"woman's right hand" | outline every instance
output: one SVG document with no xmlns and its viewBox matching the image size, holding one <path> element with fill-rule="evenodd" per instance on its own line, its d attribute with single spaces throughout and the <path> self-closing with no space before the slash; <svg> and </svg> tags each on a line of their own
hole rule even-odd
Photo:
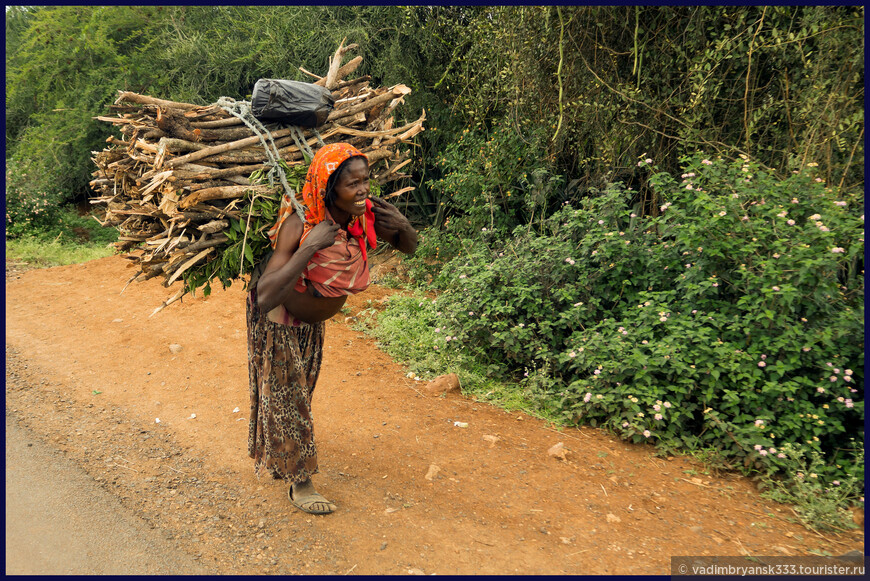
<svg viewBox="0 0 870 581">
<path fill-rule="evenodd" d="M 338 224 L 330 220 L 325 219 L 313 227 L 305 238 L 300 247 L 305 246 L 311 247 L 316 251 L 332 246 L 338 233 L 340 228 Z"/>
</svg>

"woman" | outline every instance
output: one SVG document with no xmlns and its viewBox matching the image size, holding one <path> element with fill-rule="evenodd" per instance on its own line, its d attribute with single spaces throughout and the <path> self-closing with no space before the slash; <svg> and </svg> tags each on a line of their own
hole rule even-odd
<svg viewBox="0 0 870 581">
<path fill-rule="evenodd" d="M 391 204 L 370 196 L 368 160 L 360 151 L 345 143 L 326 145 L 318 151 L 309 168 L 303 192 L 303 202 L 306 207 L 305 222 L 297 219 L 289 199 L 285 195 L 276 225 L 269 232 L 274 251 L 258 279 L 252 282 L 247 304 L 249 367 L 251 404 L 248 450 L 259 474 L 264 470 L 290 483 L 289 498 L 295 506 L 308 513 L 325 514 L 335 510 L 335 505 L 316 492 L 310 478 L 318 469 L 311 414 L 311 400 L 321 364 L 325 321 L 340 311 L 348 295 L 364 290 L 369 282 L 367 247 L 376 247 L 376 236 L 406 254 L 414 253 L 417 245 L 417 234 L 406 218 Z"/>
</svg>

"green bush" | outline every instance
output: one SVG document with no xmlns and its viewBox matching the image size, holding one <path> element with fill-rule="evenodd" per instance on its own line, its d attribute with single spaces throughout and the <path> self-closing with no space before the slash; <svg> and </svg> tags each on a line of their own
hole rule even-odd
<svg viewBox="0 0 870 581">
<path fill-rule="evenodd" d="M 32 234 L 55 224 L 59 214 L 59 205 L 64 196 L 61 192 L 47 187 L 40 181 L 41 171 L 32 164 L 23 165 L 13 160 L 7 160 L 6 171 L 6 212 L 5 221 L 7 238 L 15 238 L 27 234 Z"/>
<path fill-rule="evenodd" d="M 851 514 L 845 507 L 858 497 L 863 498 L 863 458 L 864 454 L 863 445 L 851 440 L 849 448 L 854 457 L 855 462 L 845 466 L 827 466 L 818 451 L 813 450 L 807 454 L 802 450 L 786 443 L 776 454 L 781 458 L 785 473 L 794 476 L 788 479 L 778 478 L 767 478 L 769 487 L 762 495 L 776 501 L 795 505 L 795 512 L 801 522 L 812 527 L 818 527 L 824 530 L 833 530 L 845 528 L 856 528 Z"/>
<path fill-rule="evenodd" d="M 444 316 L 436 307 L 437 301 L 425 295 L 401 293 L 390 297 L 388 308 L 380 312 L 373 308 L 364 309 L 358 313 L 359 321 L 357 328 L 375 337 L 379 346 L 398 361 L 407 365 L 419 378 L 428 379 L 448 373 L 457 373 L 464 394 L 472 394 L 480 400 L 491 402 L 507 410 L 521 409 L 529 413 L 535 414 L 534 406 L 523 391 L 517 390 L 512 382 L 503 380 L 497 369 L 488 367 L 451 337 L 443 325 Z"/>
<path fill-rule="evenodd" d="M 433 277 L 433 285 L 445 289 L 433 306 L 441 315 L 443 335 L 502 377 L 517 377 L 534 390 L 541 407 L 566 421 L 604 426 L 634 442 L 649 441 L 666 448 L 713 449 L 731 465 L 780 472 L 786 467 L 776 451 L 787 442 L 806 455 L 818 451 L 829 465 L 854 462 L 840 444 L 863 430 L 863 204 L 861 197 L 829 188 L 811 173 L 797 173 L 781 180 L 750 161 L 707 160 L 700 156 L 688 159 L 681 179 L 659 172 L 650 181 L 658 203 L 649 216 L 629 206 L 633 193 L 616 184 L 576 207 L 567 203 L 545 221 L 540 233 L 517 227 L 506 243 L 484 230 Z M 442 336 L 431 344 L 443 349 L 448 344 Z M 824 477 L 833 479 L 843 474 L 835 469 Z"/>
<path fill-rule="evenodd" d="M 461 237 L 473 237 L 480 231 L 505 235 L 519 224 L 528 224 L 550 212 L 548 207 L 564 190 L 561 176 L 552 174 L 547 158 L 547 136 L 541 127 L 525 136 L 521 135 L 511 125 L 503 124 L 488 133 L 476 132 L 466 129 L 461 132 L 456 141 L 448 144 L 436 163 L 442 177 L 428 181 L 427 185 L 437 196 L 442 207 L 439 216 L 446 216 L 444 223 L 446 231 Z"/>
</svg>

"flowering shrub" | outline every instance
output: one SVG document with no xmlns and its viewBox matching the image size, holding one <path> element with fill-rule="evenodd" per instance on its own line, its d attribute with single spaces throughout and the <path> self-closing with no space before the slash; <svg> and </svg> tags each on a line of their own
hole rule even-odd
<svg viewBox="0 0 870 581">
<path fill-rule="evenodd" d="M 819 453 L 830 466 L 840 465 L 823 476 L 834 480 L 855 461 L 841 443 L 863 432 L 863 199 L 825 187 L 809 170 L 780 180 L 748 160 L 730 161 L 690 158 L 680 179 L 660 172 L 650 179 L 658 200 L 654 217 L 627 206 L 632 194 L 617 184 L 576 206 L 567 204 L 548 218 L 539 233 L 519 227 L 506 242 L 485 231 L 437 274 L 433 284 L 444 289 L 433 308 L 441 314 L 442 330 L 432 346 L 469 351 L 492 368 L 534 386 L 542 407 L 567 421 L 606 426 L 628 440 L 652 442 L 668 448 L 713 449 L 729 463 L 777 473 L 785 468 L 778 451 L 787 442 L 804 454 Z"/>
<path fill-rule="evenodd" d="M 863 504 L 863 444 L 851 440 L 848 447 L 855 457 L 855 462 L 844 470 L 842 466 L 827 466 L 818 451 L 813 450 L 808 453 L 804 450 L 787 443 L 779 450 L 775 451 L 784 472 L 792 477 L 787 479 L 777 478 L 769 480 L 770 487 L 762 494 L 773 500 L 794 505 L 796 514 L 803 523 L 826 530 L 842 530 L 843 526 L 854 528 L 852 515 L 845 507 L 856 498 Z M 765 450 L 759 447 L 759 453 Z"/>
<path fill-rule="evenodd" d="M 10 238 L 15 238 L 24 234 L 35 234 L 55 223 L 58 217 L 59 205 L 63 197 L 60 192 L 51 192 L 40 180 L 40 172 L 32 167 L 23 167 L 13 160 L 7 160 L 6 175 L 6 235 Z"/>
</svg>

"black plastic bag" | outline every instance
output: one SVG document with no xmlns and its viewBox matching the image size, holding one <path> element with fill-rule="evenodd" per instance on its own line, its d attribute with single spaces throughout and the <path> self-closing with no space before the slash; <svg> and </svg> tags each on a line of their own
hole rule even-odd
<svg viewBox="0 0 870 581">
<path fill-rule="evenodd" d="M 254 86 L 251 102 L 251 109 L 254 116 L 260 120 L 276 121 L 304 127 L 316 127 L 325 123 L 334 106 L 334 99 L 328 89 L 314 84 L 289 80 L 259 79 Z"/>
</svg>

